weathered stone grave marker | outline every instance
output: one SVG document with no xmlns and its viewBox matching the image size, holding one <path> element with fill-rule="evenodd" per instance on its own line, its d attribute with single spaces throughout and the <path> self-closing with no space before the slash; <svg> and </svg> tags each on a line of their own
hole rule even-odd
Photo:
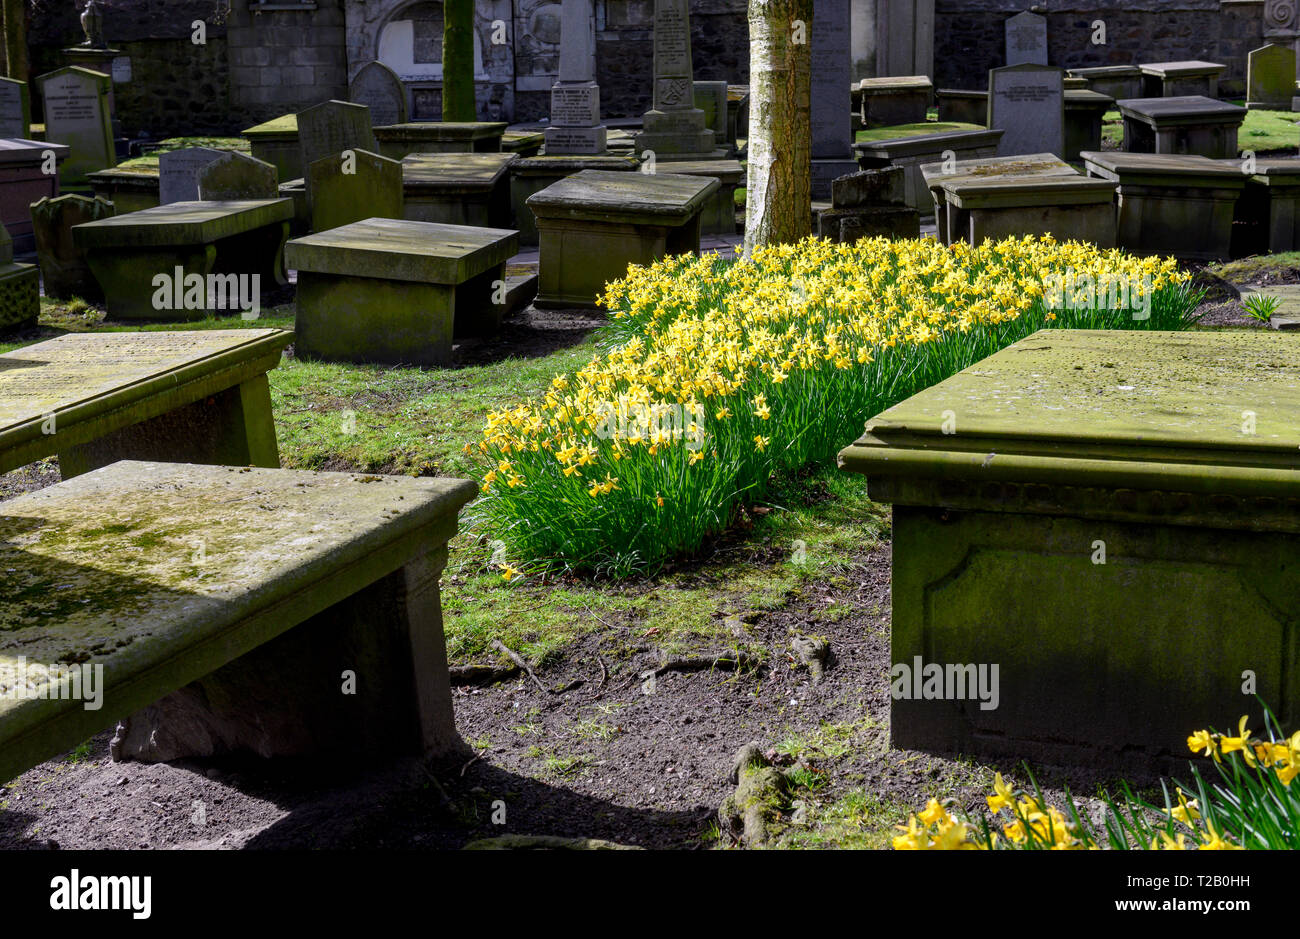
<svg viewBox="0 0 1300 939">
<path fill-rule="evenodd" d="M 47 141 L 69 145 L 70 151 L 60 170 L 62 181 L 70 186 L 84 183 L 87 173 L 116 165 L 116 158 L 107 100 L 111 80 L 108 75 L 70 65 L 36 78 L 44 103 Z"/>
<path fill-rule="evenodd" d="M 13 240 L 15 252 L 29 253 L 34 246 L 29 206 L 42 198 L 57 195 L 59 190 L 58 165 L 67 158 L 70 149 L 65 145 L 22 139 L 0 139 L 0 224 L 4 224 Z"/>
<path fill-rule="evenodd" d="M 271 164 L 236 151 L 224 151 L 221 156 L 202 167 L 197 174 L 198 199 L 204 201 L 232 201 L 275 198 L 279 196 L 276 167 Z"/>
<path fill-rule="evenodd" d="M 403 218 L 403 172 L 401 163 L 357 148 L 347 156 L 328 156 L 314 162 L 307 168 L 311 195 L 311 229 L 316 232 L 323 232 L 369 218 Z"/>
<path fill-rule="evenodd" d="M 114 216 L 115 209 L 112 203 L 101 198 L 91 198 L 74 194 L 66 194 L 55 198 L 43 198 L 31 206 L 35 242 L 45 295 L 53 298 L 66 299 L 77 297 L 93 301 L 102 299 L 102 291 L 87 264 L 83 253 L 74 243 L 71 226 Z"/>
<path fill-rule="evenodd" d="M 818 0 L 811 28 L 810 43 L 812 51 L 810 105 L 811 145 L 811 194 L 814 200 L 830 198 L 832 182 L 835 178 L 855 172 L 858 168 L 853 152 L 850 32 L 849 0 Z"/>
<path fill-rule="evenodd" d="M 159 204 L 165 205 L 177 202 L 197 201 L 199 197 L 197 182 L 198 175 L 201 170 L 228 152 L 208 147 L 192 147 L 162 152 L 158 159 L 159 193 Z"/>
<path fill-rule="evenodd" d="M 635 148 L 638 155 L 650 150 L 658 160 L 674 160 L 710 159 L 717 157 L 713 131 L 706 123 L 704 112 L 694 106 L 689 0 L 654 0 L 654 64 L 652 108 L 644 114 L 642 132 L 636 136 Z"/>
<path fill-rule="evenodd" d="M 1047 22 L 1045 17 L 1026 11 L 1011 17 L 1005 22 L 1006 56 L 1006 65 L 1011 66 L 1026 64 L 1044 65 L 1048 64 L 1047 43 Z"/>
<path fill-rule="evenodd" d="M 370 117 L 373 127 L 404 123 L 408 120 L 406 94 L 405 89 L 398 75 L 390 67 L 379 61 L 372 61 L 362 66 L 349 85 L 349 95 L 351 102 L 367 106 L 370 110 Z"/>
<path fill-rule="evenodd" d="M 35 325 L 39 314 L 39 275 L 36 266 L 14 262 L 12 241 L 4 226 L 0 224 L 0 333 L 13 329 Z"/>
<path fill-rule="evenodd" d="M 30 139 L 30 105 L 28 88 L 26 82 L 0 77 L 0 138 L 17 139 Z"/>
<path fill-rule="evenodd" d="M 1064 105 L 1063 70 L 1054 67 L 1026 64 L 993 69 L 989 74 L 989 107 L 988 128 L 1004 130 L 998 146 L 998 155 L 1050 152 L 1059 156 L 1064 153 Z"/>
<path fill-rule="evenodd" d="M 551 88 L 550 124 L 545 131 L 545 146 L 547 154 L 600 154 L 605 152 L 607 131 L 600 121 L 600 89 L 594 79 L 595 57 L 594 21 L 591 0 L 564 0 L 561 13 L 561 34 L 558 81 Z"/>
<path fill-rule="evenodd" d="M 1270 43 L 1249 53 L 1247 73 L 1247 109 L 1291 110 L 1292 99 L 1296 94 L 1296 51 L 1291 47 L 1274 43 Z"/>
</svg>

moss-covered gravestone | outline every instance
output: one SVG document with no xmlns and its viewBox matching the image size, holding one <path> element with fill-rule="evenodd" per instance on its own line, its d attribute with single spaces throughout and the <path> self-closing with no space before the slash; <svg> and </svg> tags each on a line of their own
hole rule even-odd
<svg viewBox="0 0 1300 939">
<path fill-rule="evenodd" d="M 30 139 L 30 104 L 28 88 L 26 82 L 0 77 L 0 139 Z"/>
<path fill-rule="evenodd" d="M 197 201 L 199 197 L 197 182 L 198 174 L 202 169 L 223 156 L 224 151 L 208 147 L 189 147 L 175 150 L 165 151 L 158 156 L 159 203 L 165 205 L 177 202 Z"/>
<path fill-rule="evenodd" d="M 74 194 L 66 194 L 55 198 L 43 198 L 31 206 L 37 254 L 46 296 L 59 299 L 78 297 L 92 301 L 102 299 L 102 292 L 85 260 L 84 254 L 74 243 L 71 226 L 114 216 L 114 204 L 101 198 L 90 198 Z"/>
<path fill-rule="evenodd" d="M 1276 43 L 1270 43 L 1249 53 L 1247 71 L 1247 109 L 1291 110 L 1291 102 L 1296 93 L 1296 51 L 1291 47 Z"/>
<path fill-rule="evenodd" d="M 308 168 L 308 190 L 310 194 L 311 230 L 321 232 L 373 217 L 399 219 L 403 217 L 403 168 L 401 163 L 364 150 L 356 149 L 342 155 L 325 157 L 312 163 Z"/>
<path fill-rule="evenodd" d="M 1300 447 L 1300 337 L 1268 332 L 1235 333 L 1043 330 L 868 420 L 865 435 L 839 455 L 842 468 L 867 475 L 870 497 L 893 505 L 892 743 L 900 748 L 1155 770 L 1186 765 L 1188 734 L 1209 724 L 1226 730 L 1244 712 L 1260 727 L 1256 690 L 1289 729 L 1300 720 Z"/>
<path fill-rule="evenodd" d="M 272 164 L 236 151 L 228 151 L 204 166 L 197 172 L 196 181 L 199 201 L 235 201 L 255 199 L 271 199 L 279 197 L 276 168 Z"/>
<path fill-rule="evenodd" d="M 495 331 L 508 307 L 504 263 L 517 251 L 518 239 L 515 231 L 378 218 L 373 218 L 292 240 L 286 247 L 286 263 L 298 272 L 295 355 L 331 361 L 440 366 L 450 362 L 453 335 L 475 335 Z"/>
<path fill-rule="evenodd" d="M 298 120 L 296 114 L 287 114 L 242 131 L 240 135 L 249 140 L 253 157 L 276 166 L 279 182 L 302 178 L 304 171 L 301 149 L 299 145 Z"/>
<path fill-rule="evenodd" d="M 39 274 L 35 265 L 17 263 L 13 261 L 12 239 L 0 223 L 0 332 L 35 325 L 39 312 Z"/>
</svg>

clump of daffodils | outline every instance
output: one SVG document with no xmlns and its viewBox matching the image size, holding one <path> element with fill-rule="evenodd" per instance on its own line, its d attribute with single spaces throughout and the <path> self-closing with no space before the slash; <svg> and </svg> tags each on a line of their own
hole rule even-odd
<svg viewBox="0 0 1300 939">
<path fill-rule="evenodd" d="M 575 373 L 557 375 L 541 395 L 491 412 L 476 450 L 484 466 L 481 512 L 521 562 L 559 561 L 577 568 L 620 570 L 650 567 L 675 554 L 692 551 L 709 535 L 727 527 L 742 504 L 760 497 L 774 474 L 829 460 L 860 431 L 865 418 L 1044 326 L 1181 329 L 1195 300 L 1172 260 L 1135 257 L 1082 244 L 1027 237 L 948 247 L 930 239 L 896 241 L 880 238 L 841 245 L 818 239 L 758 249 L 749 260 L 684 255 L 629 269 L 626 278 L 607 285 L 602 299 L 612 316 L 598 334 L 600 352 Z M 1044 303 L 1044 283 L 1068 275 L 1075 278 L 1122 277 L 1151 291 L 1150 316 L 1135 320 L 1131 310 L 1107 309 L 1104 298 L 1072 310 Z"/>
<path fill-rule="evenodd" d="M 1108 817 L 1100 829 L 1086 822 L 1070 797 L 1067 812 L 1048 803 L 1036 786 L 1033 792 L 1012 788 L 999 772 L 987 801 L 990 816 L 975 823 L 947 803 L 932 798 L 924 810 L 911 815 L 892 843 L 897 850 L 1045 849 L 1056 850 L 1114 848 L 1160 850 L 1239 850 L 1243 848 L 1300 848 L 1300 834 L 1294 820 L 1300 816 L 1300 786 L 1291 786 L 1300 772 L 1300 731 L 1288 738 L 1277 735 L 1271 713 L 1266 711 L 1267 737 L 1252 734 L 1243 715 L 1234 736 L 1199 730 L 1187 738 L 1190 751 L 1213 758 L 1220 777 L 1218 786 L 1208 786 L 1194 766 L 1195 797 L 1177 785 L 1172 799 L 1166 786 L 1165 806 L 1159 809 L 1134 796 L 1127 786 L 1118 804 L 1107 795 Z"/>
</svg>

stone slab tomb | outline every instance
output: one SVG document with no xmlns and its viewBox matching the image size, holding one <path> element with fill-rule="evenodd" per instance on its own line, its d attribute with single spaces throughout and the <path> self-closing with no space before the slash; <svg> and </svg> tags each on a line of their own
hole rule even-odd
<svg viewBox="0 0 1300 939">
<path fill-rule="evenodd" d="M 478 491 L 471 481 L 126 461 L 8 501 L 0 521 L 0 565 L 18 579 L 18 595 L 0 595 L 0 682 L 24 682 L 26 695 L 0 694 L 0 776 L 8 779 L 117 724 L 109 752 L 114 760 L 164 761 L 229 754 L 352 760 L 359 766 L 396 756 L 446 755 L 467 750 L 455 730 L 437 583 L 460 510 Z M 92 709 L 71 694 L 84 672 L 73 664 L 98 670 L 101 707 Z M 356 674 L 356 694 L 340 694 L 340 675 Z"/>
<path fill-rule="evenodd" d="M 83 253 L 73 241 L 72 226 L 114 216 L 115 205 L 103 199 L 69 194 L 52 198 L 44 198 L 33 204 L 30 209 L 34 232 L 35 245 L 45 296 L 58 299 L 81 298 L 92 302 L 102 300 L 102 292 L 87 263 Z"/>
<path fill-rule="evenodd" d="M 1115 103 L 1122 116 L 1124 127 L 1123 150 L 1136 153 L 1173 154 L 1192 154 L 1215 159 L 1235 157 L 1238 151 L 1238 133 L 1247 113 L 1245 108 L 1204 96 L 1189 96 L 1119 100 Z"/>
<path fill-rule="evenodd" d="M 499 153 L 502 149 L 502 141 L 508 125 L 503 122 L 419 122 L 379 127 L 374 130 L 378 153 L 388 158 L 400 160 L 413 153 Z"/>
<path fill-rule="evenodd" d="M 988 118 L 988 97 L 986 91 L 963 89 L 939 89 L 935 92 L 938 121 L 946 123 L 954 122 L 965 123 L 981 127 L 985 126 Z"/>
<path fill-rule="evenodd" d="M 1115 107 L 1115 98 L 1090 90 L 1066 89 L 1064 93 L 1064 147 L 1063 158 L 1070 162 L 1078 162 L 1080 153 L 1085 150 L 1100 150 L 1102 146 L 1102 130 L 1104 115 Z"/>
<path fill-rule="evenodd" d="M 862 125 L 867 128 L 918 123 L 925 121 L 934 91 L 932 82 L 926 75 L 867 78 L 859 80 L 854 94 L 860 99 L 860 117 Z M 939 121 L 951 120 L 940 114 Z M 976 122 L 983 122 L 982 113 Z"/>
<path fill-rule="evenodd" d="M 13 260 L 13 243 L 4 226 L 0 223 L 0 333 L 35 326 L 39 315 L 39 272 L 35 265 L 18 263 Z"/>
<path fill-rule="evenodd" d="M 842 243 L 850 243 L 869 237 L 886 237 L 895 239 L 918 238 L 920 234 L 918 211 L 906 203 L 907 188 L 905 171 L 900 166 L 861 171 L 833 180 L 830 207 L 815 211 L 815 230 L 818 236 Z"/>
<path fill-rule="evenodd" d="M 701 217 L 721 185 L 716 177 L 614 172 L 585 170 L 552 185 L 528 198 L 527 204 L 537 219 L 540 245 L 537 306 L 598 308 L 597 300 L 607 282 L 624 277 L 629 264 L 649 264 L 666 256 L 699 252 Z"/>
<path fill-rule="evenodd" d="M 276 167 L 279 181 L 284 181 L 301 178 L 305 172 L 299 140 L 297 114 L 287 114 L 242 131 L 240 135 L 249 141 L 253 157 Z"/>
<path fill-rule="evenodd" d="M 735 235 L 737 231 L 737 208 L 735 198 L 737 190 L 746 184 L 746 171 L 744 165 L 737 160 L 703 160 L 699 161 L 674 161 L 667 167 L 673 174 L 716 178 L 720 184 L 706 206 L 701 216 L 701 233 L 712 235 Z"/>
<path fill-rule="evenodd" d="M 1300 250 L 1300 160 L 1281 158 L 1257 158 L 1253 163 L 1253 172 L 1246 176 L 1245 186 L 1235 206 L 1232 233 L 1231 256 L 1235 258 L 1268 252 L 1274 253 Z M 1239 159 L 1221 161 L 1228 167 L 1241 171 L 1244 163 Z"/>
<path fill-rule="evenodd" d="M 15 252 L 30 253 L 35 247 L 32 221 L 29 209 L 32 203 L 59 194 L 58 165 L 67 158 L 70 149 L 64 145 L 26 139 L 0 139 L 0 223 L 8 229 Z"/>
<path fill-rule="evenodd" d="M 963 240 L 976 247 L 984 241 L 1029 235 L 1052 235 L 1059 241 L 1084 241 L 1108 249 L 1114 247 L 1116 234 L 1115 199 L 1117 185 L 1114 181 L 1064 174 L 1043 176 L 1000 175 L 987 177 L 955 176 L 942 181 L 943 198 L 948 208 L 948 244 Z"/>
<path fill-rule="evenodd" d="M 948 203 L 943 183 L 955 180 L 977 180 L 1007 177 L 1078 176 L 1078 172 L 1054 154 L 1040 153 L 1009 157 L 990 157 L 921 164 L 920 172 L 934 206 L 937 238 L 944 244 L 952 244 L 953 238 L 964 239 L 970 229 L 969 218 L 962 208 Z"/>
<path fill-rule="evenodd" d="M 259 329 L 68 334 L 0 355 L 0 473 L 58 454 L 63 479 L 124 459 L 277 467 L 279 462 L 266 372 L 278 365 L 283 349 L 294 340 L 291 331 Z"/>
<path fill-rule="evenodd" d="M 1111 151 L 1086 151 L 1080 154 L 1089 175 L 1118 182 L 1117 245 L 1136 254 L 1167 255 L 1196 260 L 1226 260 L 1230 253 L 1235 206 L 1248 180 L 1237 161 L 1218 161 L 1192 155 L 1168 155 Z"/>
<path fill-rule="evenodd" d="M 414 221 L 373 218 L 290 241 L 286 248 L 287 264 L 298 271 L 295 355 L 311 359 L 443 367 L 451 361 L 453 337 L 489 335 L 497 329 L 507 310 L 505 263 L 519 248 L 515 231 Z"/>
<path fill-rule="evenodd" d="M 110 168 L 87 173 L 87 180 L 94 196 L 113 202 L 120 213 L 134 212 L 159 206 L 160 182 L 156 168 L 144 166 Z"/>
<path fill-rule="evenodd" d="M 906 204 L 927 215 L 931 200 L 920 169 L 922 165 L 942 159 L 949 153 L 958 162 L 991 157 L 997 152 L 1003 131 L 999 129 L 990 130 L 978 125 L 926 123 L 879 128 L 864 132 L 854 146 L 860 167 L 864 169 L 875 169 L 897 165 L 905 170 Z"/>
<path fill-rule="evenodd" d="M 407 220 L 491 228 L 508 228 L 511 216 L 510 171 L 519 158 L 513 153 L 421 153 L 409 155 L 400 162 L 405 203 L 404 216 Z"/>
<path fill-rule="evenodd" d="M 112 318 L 181 320 L 232 311 L 229 275 L 246 278 L 257 277 L 260 292 L 286 285 L 282 248 L 289 234 L 289 222 L 294 212 L 293 201 L 287 199 L 175 203 L 74 226 L 74 242 L 82 251 L 103 292 Z M 211 288 L 197 297 L 175 287 L 170 299 L 159 295 L 155 277 L 165 275 L 175 283 L 178 268 L 184 281 L 195 275 L 209 284 L 222 287 L 227 296 L 215 300 Z M 242 288 L 252 287 L 251 279 Z"/>
<path fill-rule="evenodd" d="M 541 155 L 516 160 L 510 164 L 510 188 L 511 220 L 509 226 L 519 232 L 520 245 L 537 246 L 539 237 L 535 218 L 527 203 L 528 198 L 558 181 L 587 169 L 621 172 L 636 172 L 643 166 L 634 156 L 609 154 L 597 156 Z"/>
<path fill-rule="evenodd" d="M 1143 97 L 1160 97 L 1201 96 L 1216 98 L 1218 94 L 1218 79 L 1227 66 L 1221 64 L 1197 60 L 1170 62 L 1148 63 L 1138 65 L 1143 75 Z"/>
<path fill-rule="evenodd" d="M 1253 728 L 1263 725 L 1256 699 L 1242 694 L 1242 674 L 1248 670 L 1284 728 L 1300 723 L 1300 652 L 1292 638 L 1300 613 L 1300 506 L 1295 483 L 1300 457 L 1300 336 L 1265 332 L 1174 332 L 1045 329 L 868 420 L 865 434 L 840 454 L 840 467 L 867 477 L 870 498 L 893 506 L 891 661 L 907 669 L 891 688 L 891 746 L 937 753 L 1155 773 L 1186 771 L 1188 734 L 1209 724 L 1223 727 L 1245 712 Z M 986 667 L 984 687 L 925 694 L 916 671 L 934 665 L 952 679 L 963 666 Z M 1242 434 L 1242 410 L 1255 413 L 1254 433 Z M 1208 656 L 1172 652 L 1192 649 L 1215 650 Z"/>
<path fill-rule="evenodd" d="M 1135 98 L 1143 96 L 1143 79 L 1142 70 L 1137 66 L 1102 66 L 1098 67 L 1075 68 L 1067 69 L 1067 76 L 1086 79 L 1087 89 L 1117 99 Z"/>
</svg>

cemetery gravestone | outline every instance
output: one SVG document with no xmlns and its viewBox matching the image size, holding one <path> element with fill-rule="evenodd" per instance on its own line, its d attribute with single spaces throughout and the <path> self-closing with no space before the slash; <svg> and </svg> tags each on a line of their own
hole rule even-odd
<svg viewBox="0 0 1300 939">
<path fill-rule="evenodd" d="M 242 136 L 249 140 L 253 157 L 276 166 L 280 182 L 302 178 L 304 170 L 298 136 L 297 114 L 288 114 L 240 132 Z"/>
<path fill-rule="evenodd" d="M 728 129 L 728 86 L 726 82 L 695 81 L 693 85 L 695 106 L 705 113 L 706 124 L 713 129 L 717 145 L 725 149 L 729 143 L 727 139 Z"/>
<path fill-rule="evenodd" d="M 832 181 L 838 177 L 855 172 L 858 168 L 853 152 L 850 32 L 849 0 L 818 0 L 810 37 L 812 50 L 810 115 L 811 131 L 811 194 L 814 199 L 830 198 Z"/>
<path fill-rule="evenodd" d="M 1246 108 L 1290 111 L 1292 98 L 1296 93 L 1296 53 L 1294 49 L 1280 44 L 1271 43 L 1248 53 Z"/>
<path fill-rule="evenodd" d="M 1176 154 L 1200 155 L 1214 159 L 1224 159 L 1236 156 L 1238 152 L 1238 132 L 1248 113 L 1246 108 L 1205 96 L 1189 95 L 1121 100 L 1116 103 L 1124 122 L 1123 150 L 1137 153 Z"/>
<path fill-rule="evenodd" d="M 197 174 L 198 199 L 202 201 L 230 201 L 277 198 L 279 194 L 277 182 L 277 168 L 271 164 L 236 151 L 223 151 L 221 156 L 202 167 Z"/>
<path fill-rule="evenodd" d="M 74 194 L 66 194 L 55 198 L 44 198 L 31 206 L 35 242 L 45 295 L 53 298 L 66 299 L 77 297 L 93 301 L 102 300 L 102 292 L 89 267 L 82 252 L 73 241 L 72 226 L 114 216 L 115 209 L 112 203 L 101 198 L 91 198 Z"/>
<path fill-rule="evenodd" d="M 16 263 L 13 259 L 13 248 L 11 239 L 4 227 L 0 224 L 0 333 L 11 330 L 35 325 L 39 314 L 39 274 L 35 265 Z"/>
<path fill-rule="evenodd" d="M 1064 151 L 1064 105 L 1063 70 L 1053 67 L 1025 64 L 994 69 L 989 72 L 989 105 L 988 128 L 1004 130 L 998 146 L 998 155 L 1010 155 L 1049 152 L 1060 156 Z"/>
<path fill-rule="evenodd" d="M 505 229 L 510 224 L 511 212 L 509 173 L 518 158 L 514 153 L 484 153 L 462 154 L 429 153 L 410 155 L 402 160 L 403 189 L 405 198 L 404 217 L 409 220 Z"/>
<path fill-rule="evenodd" d="M 27 83 L 12 79 L 0 77 L 0 139 L 30 139 L 30 104 Z"/>
<path fill-rule="evenodd" d="M 367 106 L 331 100 L 299 112 L 297 116 L 298 138 L 304 170 L 319 159 L 330 156 L 338 157 L 343 151 L 359 149 L 374 153 L 378 151 Z M 310 199 L 311 188 L 308 181 L 308 194 Z"/>
<path fill-rule="evenodd" d="M 1031 12 L 1022 12 L 1008 19 L 1005 25 L 1006 51 L 1006 65 L 1011 66 L 1026 64 L 1046 65 L 1048 61 L 1047 48 L 1047 22 L 1045 17 Z"/>
<path fill-rule="evenodd" d="M 349 97 L 353 103 L 364 105 L 370 109 L 370 117 L 373 127 L 404 123 L 408 120 L 405 89 L 398 75 L 389 66 L 377 61 L 372 61 L 363 66 L 352 80 L 349 89 Z"/>
<path fill-rule="evenodd" d="M 31 204 L 42 198 L 57 195 L 59 191 L 57 165 L 67 157 L 70 148 L 64 145 L 23 139 L 0 139 L 0 223 L 5 225 L 14 241 L 14 251 L 24 254 L 33 250 L 32 222 L 29 209 Z"/>
<path fill-rule="evenodd" d="M 107 100 L 111 79 L 106 75 L 70 65 L 37 78 L 45 108 L 46 141 L 67 144 L 70 148 L 69 156 L 60 169 L 62 181 L 70 186 L 85 183 L 87 173 L 117 165 Z"/>
<path fill-rule="evenodd" d="M 552 86 L 550 123 L 545 132 L 545 150 L 550 155 L 573 154 L 595 155 L 606 151 L 607 129 L 600 123 L 600 90 L 594 79 L 594 22 L 591 0 L 564 0 L 561 13 L 561 43 L 558 81 Z"/>
<path fill-rule="evenodd" d="M 635 150 L 639 154 L 650 150 L 659 160 L 683 160 L 710 159 L 723 154 L 716 152 L 713 130 L 706 125 L 704 112 L 694 106 L 689 4 L 688 0 L 654 0 L 654 65 L 652 109 L 644 114 L 643 131 L 635 138 Z"/>
<path fill-rule="evenodd" d="M 353 150 L 350 157 L 332 156 L 315 161 L 307 168 L 311 195 L 311 229 L 316 232 L 323 232 L 369 218 L 399 219 L 403 217 L 403 172 L 401 163 L 363 150 Z"/>
<path fill-rule="evenodd" d="M 197 182 L 197 176 L 202 169 L 223 156 L 226 151 L 205 147 L 193 147 L 163 152 L 159 156 L 159 204 L 165 205 L 177 202 L 197 201 L 199 197 Z"/>
</svg>

